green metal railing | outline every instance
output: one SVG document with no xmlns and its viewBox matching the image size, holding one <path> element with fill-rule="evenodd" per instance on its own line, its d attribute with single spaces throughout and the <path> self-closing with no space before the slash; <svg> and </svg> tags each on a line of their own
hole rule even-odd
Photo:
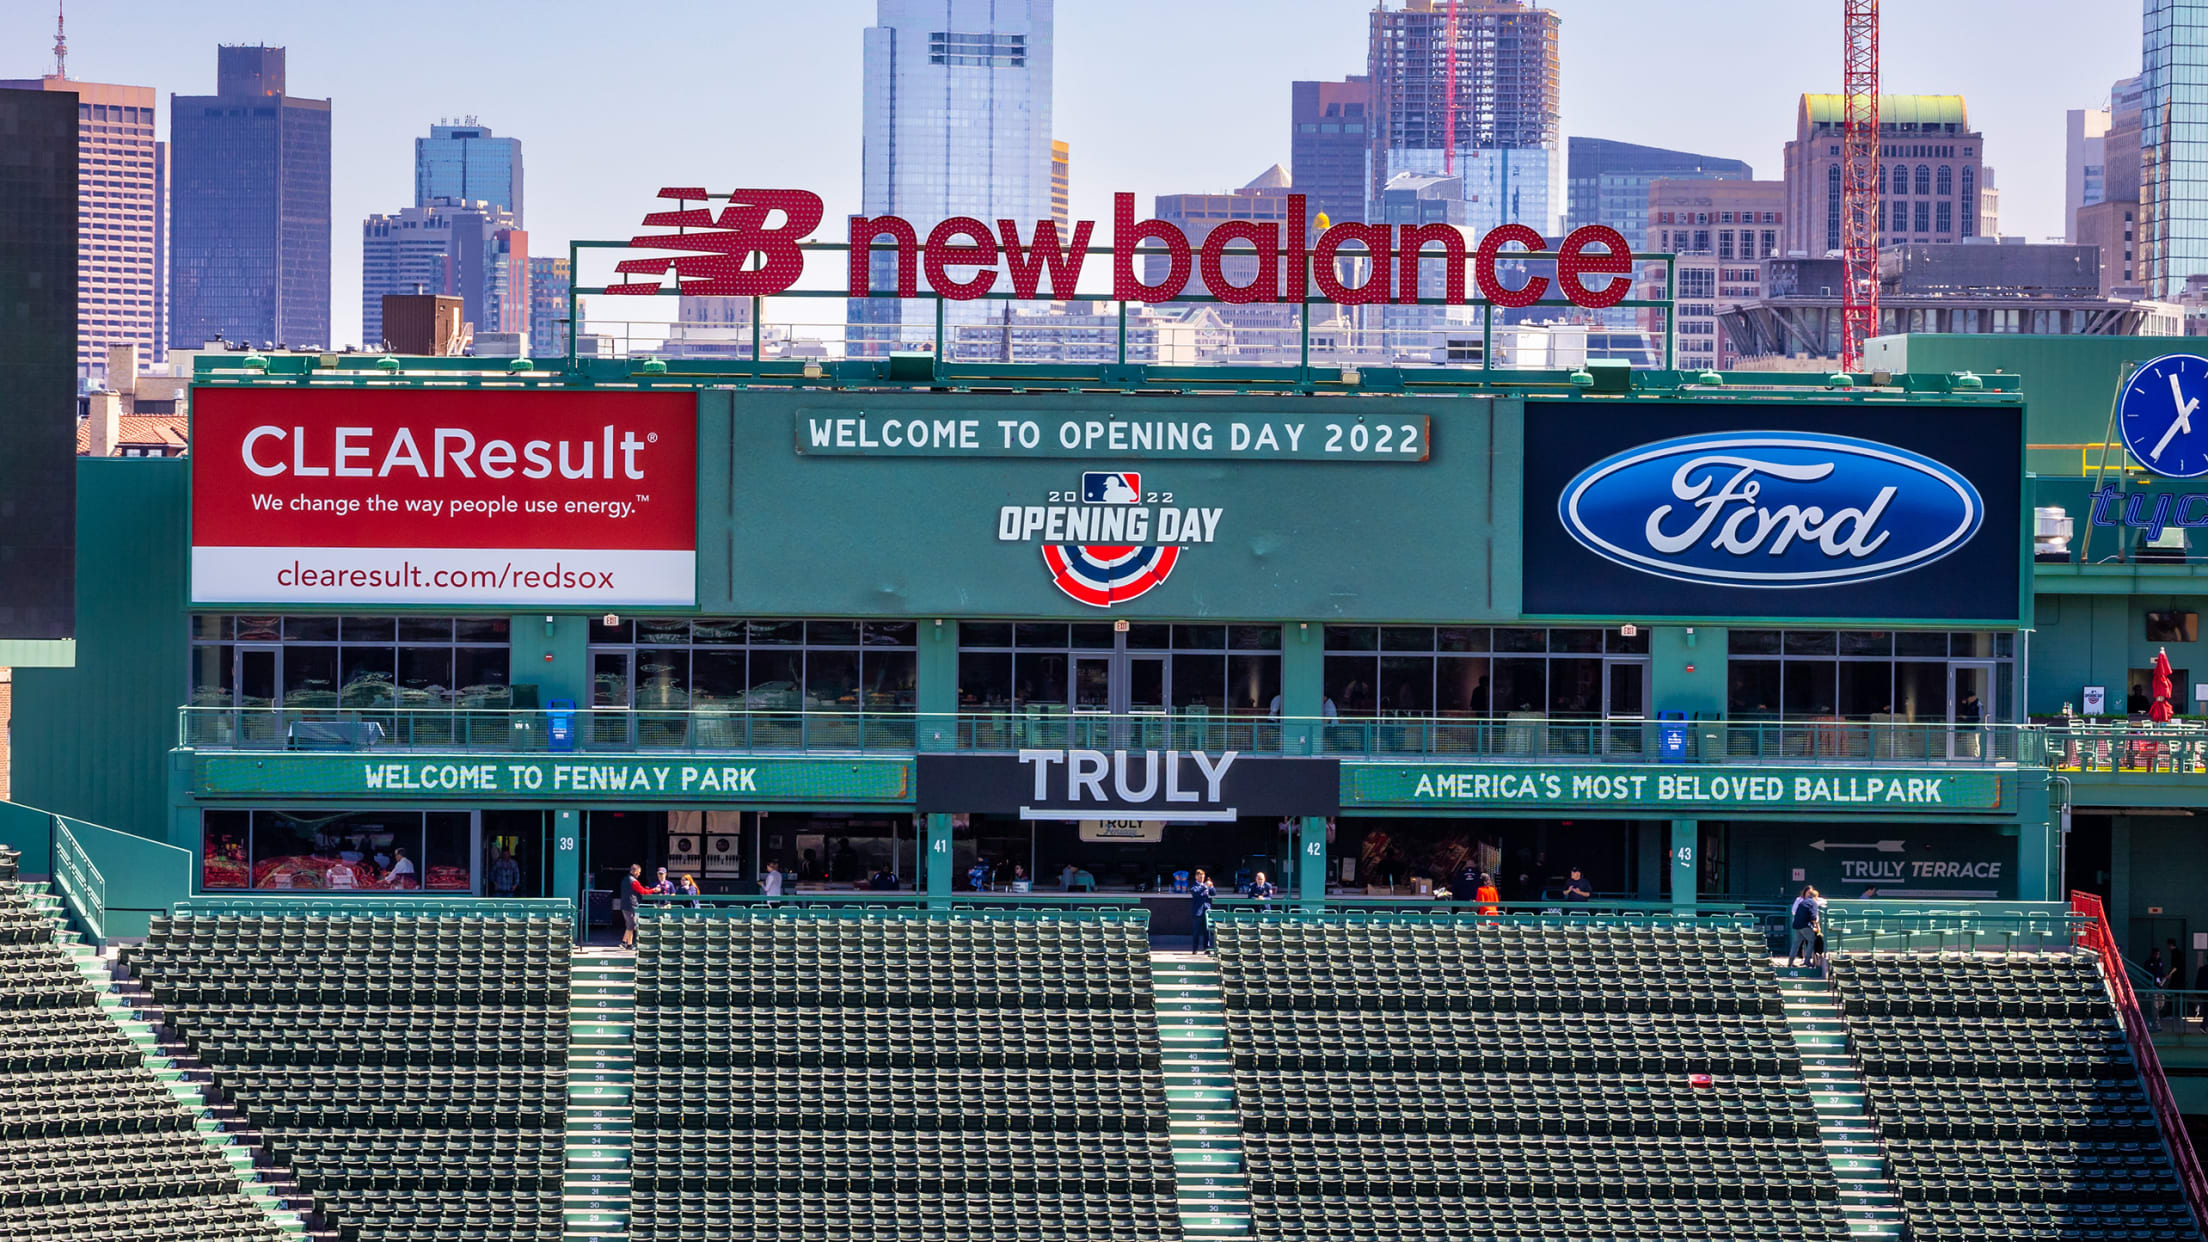
<svg viewBox="0 0 2208 1242">
<path fill-rule="evenodd" d="M 2023 951 L 2071 951 L 2089 919 L 2047 902 L 2044 910 L 2022 909 L 2004 913 L 1987 909 L 1983 903 L 1962 902 L 1880 907 L 1833 901 L 1825 911 L 1824 930 L 1828 952 Z"/>
<path fill-rule="evenodd" d="M 70 908 L 86 927 L 95 946 L 103 945 L 106 934 L 107 885 L 105 877 L 62 817 L 53 816 L 54 876 L 58 888 Z"/>
<path fill-rule="evenodd" d="M 1001 752 L 1032 748 L 1232 750 L 1255 754 L 1587 764 L 1659 762 L 1972 766 L 2037 764 L 2048 754 L 2036 725 L 1841 721 L 1673 721 L 1561 718 L 1522 713 L 1500 718 L 1403 716 L 1353 718 L 1241 716 L 1195 711 L 1109 714 L 1039 708 L 951 713 L 861 709 L 835 711 L 589 708 L 583 709 L 186 707 L 179 709 L 179 745 L 207 750 L 657 753 L 866 753 Z"/>
<path fill-rule="evenodd" d="M 2046 749 L 2045 765 L 2058 771 L 2119 776 L 2208 777 L 2208 722 L 2180 721 L 2165 725 L 2140 722 L 2086 723 L 2087 718 L 2072 718 L 2066 723 L 2050 723 L 2042 728 Z"/>
</svg>

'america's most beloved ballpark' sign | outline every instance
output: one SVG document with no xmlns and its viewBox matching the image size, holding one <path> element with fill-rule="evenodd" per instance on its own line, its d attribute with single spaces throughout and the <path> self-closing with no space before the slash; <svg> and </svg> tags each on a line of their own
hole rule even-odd
<svg viewBox="0 0 2208 1242">
<path fill-rule="evenodd" d="M 1546 276 L 1505 269 L 1526 252 L 1546 252 L 1548 240 L 1527 224 L 1509 223 L 1488 231 L 1468 250 L 1466 230 L 1447 224 L 1396 225 L 1342 222 L 1309 239 L 1305 195 L 1287 195 L 1287 223 L 1233 219 L 1214 226 L 1199 247 L 1169 221 L 1135 219 L 1133 194 L 1115 194 L 1112 301 L 1170 302 L 1196 279 L 1204 292 L 1225 303 L 1302 302 L 1304 272 L 1319 295 L 1338 304 L 1415 303 L 1422 297 L 1522 308 L 1542 300 L 1553 282 Z M 892 260 L 896 297 L 918 297 L 923 274 L 929 291 L 954 302 L 990 296 L 1004 277 L 1019 299 L 1073 299 L 1087 258 L 1096 222 L 1079 220 L 1063 238 L 1054 220 L 1034 221 L 1023 239 L 1019 221 L 953 217 L 934 224 L 923 237 L 915 224 L 897 215 L 848 218 L 847 296 L 864 297 L 890 292 L 873 288 L 871 256 Z M 717 214 L 703 204 L 713 197 L 700 187 L 668 187 L 659 192 L 679 208 L 646 214 L 644 225 L 685 231 L 635 236 L 631 247 L 694 254 L 622 260 L 616 270 L 636 280 L 606 287 L 606 294 L 657 295 L 670 268 L 683 295 L 761 297 L 785 293 L 804 275 L 802 243 L 821 222 L 825 208 L 819 195 L 795 189 L 735 189 Z M 1555 284 L 1565 301 L 1597 310 L 1622 302 L 1631 288 L 1633 264 L 1627 239 L 1608 225 L 1573 229 L 1555 250 Z M 1370 259 L 1368 274 L 1355 286 L 1344 284 L 1335 266 L 1346 247 L 1350 256 Z M 1133 260 L 1144 242 L 1143 255 L 1165 259 L 1165 275 L 1153 283 L 1139 277 Z M 1246 284 L 1231 284 L 1224 268 L 1229 256 L 1255 271 Z M 1440 264 L 1440 288 L 1421 288 L 1421 267 Z"/>
</svg>

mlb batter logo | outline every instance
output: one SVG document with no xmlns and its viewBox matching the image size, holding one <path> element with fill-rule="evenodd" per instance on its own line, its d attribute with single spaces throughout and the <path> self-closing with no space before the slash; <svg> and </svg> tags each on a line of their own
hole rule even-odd
<svg viewBox="0 0 2208 1242">
<path fill-rule="evenodd" d="M 1137 472 L 1083 472 L 1083 500 L 1089 504 L 1134 505 L 1142 502 L 1141 474 Z"/>
</svg>

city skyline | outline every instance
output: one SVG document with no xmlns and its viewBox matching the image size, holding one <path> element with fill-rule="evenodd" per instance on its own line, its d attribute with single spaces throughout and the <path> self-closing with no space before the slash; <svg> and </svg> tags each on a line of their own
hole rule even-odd
<svg viewBox="0 0 2208 1242">
<path fill-rule="evenodd" d="M 169 97 L 203 90 L 209 44 L 255 42 L 288 46 L 292 80 L 335 102 L 331 333 L 339 344 L 358 340 L 360 244 L 346 223 L 406 201 L 412 187 L 413 139 L 440 117 L 466 114 L 530 147 L 531 233 L 542 253 L 563 254 L 569 238 L 630 236 L 662 184 L 799 185 L 824 194 L 830 222 L 859 207 L 861 32 L 874 21 L 874 0 L 690 14 L 682 41 L 664 41 L 651 23 L 605 28 L 603 14 L 579 4 L 546 3 L 520 23 L 490 8 L 457 8 L 445 39 L 400 62 L 357 56 L 326 6 L 241 2 L 218 15 L 83 0 L 70 8 L 71 74 L 86 80 L 148 84 L 158 91 L 159 136 L 170 137 Z M 1060 45 L 1091 53 L 1058 58 L 1055 131 L 1076 153 L 1071 214 L 1108 222 L 1112 192 L 1131 191 L 1144 206 L 1157 194 L 1227 190 L 1269 162 L 1288 163 L 1290 82 L 1364 71 L 1366 0 L 1293 0 L 1257 8 L 1068 0 L 1058 14 Z M 1738 0 L 1705 0 L 1692 23 L 1636 21 L 1643 8 L 1618 0 L 1561 0 L 1563 133 L 1701 151 L 1775 170 L 1801 94 L 1838 89 L 1838 5 L 1825 5 L 1832 31 L 1774 24 L 1769 7 Z M 2055 0 L 1942 0 L 1889 11 L 1884 36 L 1885 90 L 1895 93 L 1963 93 L 2001 175 L 2003 229 L 2035 240 L 2062 234 L 2064 112 L 2101 103 L 2112 80 L 2139 72 L 2139 15 L 2126 3 L 2114 22 L 2084 23 Z M 21 78 L 51 72 L 52 12 L 38 3 L 0 13 L 0 74 Z M 741 73 L 726 72 L 732 49 L 807 48 L 805 57 L 761 55 Z M 664 87 L 638 86 L 619 66 L 649 62 Z M 1956 29 L 1970 29 L 1975 55 L 1954 57 Z M 507 55 L 480 54 L 494 31 Z M 1701 85 L 1713 73 L 1728 85 L 1720 92 Z"/>
</svg>

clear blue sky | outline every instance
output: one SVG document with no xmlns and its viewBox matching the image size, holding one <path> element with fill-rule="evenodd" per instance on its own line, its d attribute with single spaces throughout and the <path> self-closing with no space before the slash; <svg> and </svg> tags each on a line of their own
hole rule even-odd
<svg viewBox="0 0 2208 1242">
<path fill-rule="evenodd" d="M 467 114 L 526 143 L 528 224 L 536 252 L 564 254 L 569 237 L 628 237 L 660 184 L 803 186 L 824 193 L 831 223 L 858 204 L 860 30 L 873 21 L 873 0 L 591 2 L 461 0 L 409 9 L 330 0 L 69 0 L 71 76 L 160 90 L 165 138 L 168 95 L 211 92 L 218 42 L 288 45 L 290 90 L 334 100 L 333 331 L 340 344 L 358 337 L 360 218 L 411 202 L 411 141 L 439 117 Z M 1108 221 L 1113 190 L 1150 194 L 1228 188 L 1287 158 L 1289 81 L 1363 71 L 1367 0 L 1058 0 L 1056 132 L 1073 146 L 1074 215 Z M 1565 132 L 1675 147 L 1750 161 L 1760 176 L 1776 178 L 1800 92 L 1838 89 L 1841 0 L 1552 0 L 1562 17 Z M 2110 81 L 2139 71 L 2140 0 L 1899 0 L 1884 7 L 1883 75 L 1888 92 L 1966 94 L 2002 191 L 2002 231 L 2040 239 L 2061 233 L 2064 110 L 2104 103 Z M 51 0 L 0 2 L 0 78 L 51 72 Z"/>
</svg>

